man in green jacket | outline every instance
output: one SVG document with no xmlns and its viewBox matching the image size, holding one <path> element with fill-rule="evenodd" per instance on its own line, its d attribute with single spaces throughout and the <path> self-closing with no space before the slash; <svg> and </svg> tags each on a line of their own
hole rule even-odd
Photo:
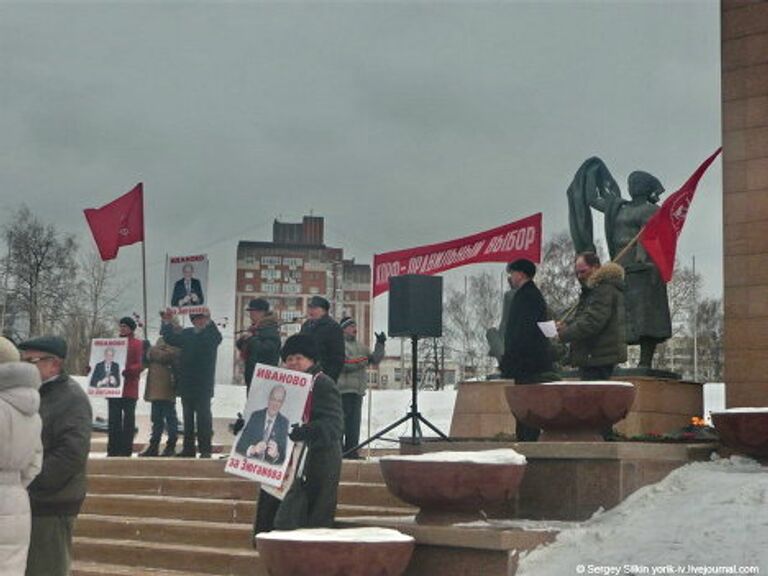
<svg viewBox="0 0 768 576">
<path fill-rule="evenodd" d="M 570 344 L 570 364 L 578 368 L 581 380 L 609 380 L 616 365 L 626 361 L 627 353 L 625 333 L 624 284 L 624 271 L 618 264 L 610 263 L 601 266 L 599 258 L 595 253 L 585 252 L 578 255 L 575 262 L 575 273 L 582 287 L 580 298 L 574 312 L 570 318 L 557 324 L 560 340 Z"/>
<path fill-rule="evenodd" d="M 343 448 L 346 458 L 356 459 L 360 456 L 355 452 L 348 452 L 359 444 L 361 419 L 362 401 L 368 388 L 367 369 L 369 365 L 377 365 L 384 358 L 386 337 L 383 332 L 376 334 L 376 342 L 373 354 L 367 346 L 357 340 L 357 325 L 352 317 L 343 317 L 340 323 L 344 336 L 345 346 L 345 361 L 337 383 L 341 396 L 344 415 L 344 437 Z"/>
<path fill-rule="evenodd" d="M 43 463 L 41 472 L 28 487 L 32 517 L 31 538 L 25 576 L 68 576 L 70 571 L 72 535 L 73 526 L 86 495 L 86 464 L 90 448 L 92 413 L 89 399 L 78 383 L 63 371 L 63 363 L 67 353 L 67 343 L 61 338 L 53 336 L 43 336 L 22 342 L 18 347 L 21 352 L 22 360 L 37 366 L 41 376 L 40 399 L 40 416 L 42 420 Z"/>
</svg>

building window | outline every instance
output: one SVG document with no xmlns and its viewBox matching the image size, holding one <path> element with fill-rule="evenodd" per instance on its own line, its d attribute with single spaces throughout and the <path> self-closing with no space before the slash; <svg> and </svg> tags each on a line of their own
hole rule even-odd
<svg viewBox="0 0 768 576">
<path fill-rule="evenodd" d="M 252 284 L 245 284 L 245 286 L 244 288 L 246 292 L 253 292 L 254 290 L 254 285 Z"/>
<path fill-rule="evenodd" d="M 263 283 L 262 286 L 262 291 L 266 293 L 272 294 L 279 293 L 280 291 L 280 284 L 270 283 Z"/>
<path fill-rule="evenodd" d="M 281 261 L 281 257 L 277 256 L 261 256 L 261 265 L 269 265 L 273 266 L 280 265 Z"/>
<path fill-rule="evenodd" d="M 302 290 L 301 284 L 282 284 L 283 293 L 290 294 L 300 294 Z"/>
<path fill-rule="evenodd" d="M 244 273 L 245 280 L 246 279 L 252 279 L 254 278 L 254 274 L 252 271 L 248 271 Z"/>
<path fill-rule="evenodd" d="M 318 288 L 314 286 L 309 288 L 309 293 L 314 295 L 316 294 L 319 294 L 319 288 Z"/>
<path fill-rule="evenodd" d="M 283 265 L 292 268 L 300 268 L 303 264 L 303 259 L 294 257 L 284 257 L 283 260 Z"/>
<path fill-rule="evenodd" d="M 261 271 L 261 277 L 266 280 L 280 281 L 281 277 L 281 271 L 278 269 L 265 269 Z"/>
</svg>

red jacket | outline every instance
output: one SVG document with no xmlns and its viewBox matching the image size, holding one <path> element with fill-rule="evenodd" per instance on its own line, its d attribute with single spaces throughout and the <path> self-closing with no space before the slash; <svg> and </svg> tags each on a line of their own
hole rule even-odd
<svg viewBox="0 0 768 576">
<path fill-rule="evenodd" d="M 132 336 L 128 336 L 128 346 L 126 364 L 123 374 L 124 379 L 123 398 L 129 398 L 138 399 L 139 385 L 139 377 L 143 367 L 143 341 Z"/>
</svg>

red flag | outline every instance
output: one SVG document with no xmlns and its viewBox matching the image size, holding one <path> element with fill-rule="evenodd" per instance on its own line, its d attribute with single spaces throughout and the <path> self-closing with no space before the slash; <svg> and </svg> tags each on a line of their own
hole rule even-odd
<svg viewBox="0 0 768 576">
<path fill-rule="evenodd" d="M 97 209 L 85 209 L 84 213 L 100 253 L 102 260 L 110 260 L 116 257 L 120 246 L 130 245 L 144 240 L 143 197 L 143 184 L 139 183 L 130 191 L 112 202 Z"/>
<path fill-rule="evenodd" d="M 643 229 L 640 240 L 647 253 L 657 266 L 664 282 L 669 282 L 672 277 L 678 238 L 682 230 L 684 224 L 699 181 L 707 169 L 720 153 L 723 148 L 719 149 L 702 163 L 680 189 L 666 199 L 662 206 L 648 221 Z"/>
</svg>

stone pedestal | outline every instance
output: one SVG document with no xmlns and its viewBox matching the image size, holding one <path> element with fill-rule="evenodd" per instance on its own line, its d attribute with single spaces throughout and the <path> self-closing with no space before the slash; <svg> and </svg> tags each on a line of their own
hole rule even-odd
<svg viewBox="0 0 768 576">
<path fill-rule="evenodd" d="M 646 376 L 622 376 L 615 379 L 634 383 L 636 391 L 635 400 L 627 417 L 616 425 L 615 430 L 629 437 L 643 434 L 656 433 L 661 434 L 677 430 L 689 424 L 692 416 L 703 416 L 703 389 L 701 383 L 665 379 Z M 514 384 L 513 380 L 463 381 L 458 388 L 449 437 L 462 439 L 501 438 L 514 436 L 515 420 L 509 408 L 504 391 L 507 385 Z"/>
<path fill-rule="evenodd" d="M 614 507 L 639 488 L 660 481 L 673 470 L 692 461 L 705 460 L 718 448 L 716 444 L 672 444 L 607 442 L 595 443 L 563 443 L 559 442 L 515 443 L 493 442 L 492 447 L 513 449 L 527 457 L 527 467 L 514 504 L 508 508 L 495 511 L 494 517 L 577 521 L 587 519 L 600 508 L 607 509 Z M 488 450 L 490 442 L 456 442 L 430 441 L 408 448 L 424 452 L 450 450 Z"/>
</svg>

